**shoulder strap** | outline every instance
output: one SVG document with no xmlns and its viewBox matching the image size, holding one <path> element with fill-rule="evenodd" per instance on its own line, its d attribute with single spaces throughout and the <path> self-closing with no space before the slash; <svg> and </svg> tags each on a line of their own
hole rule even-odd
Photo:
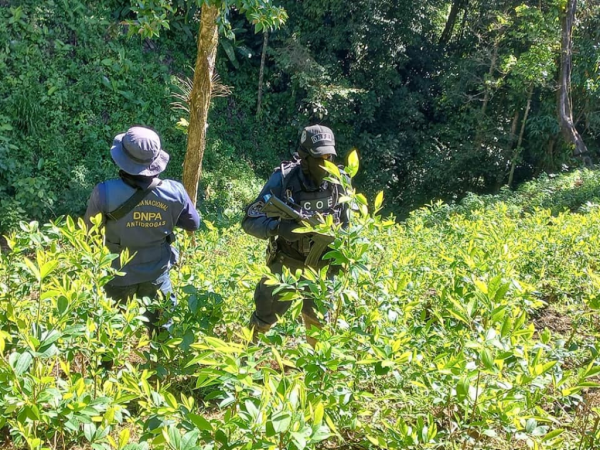
<svg viewBox="0 0 600 450">
<path fill-rule="evenodd" d="M 296 160 L 294 161 L 288 161 L 281 164 L 282 185 L 282 190 L 281 188 L 282 195 L 286 196 L 287 191 L 291 173 L 298 169 L 300 167 L 300 163 Z M 285 199 L 288 200 L 290 199 Z"/>
<path fill-rule="evenodd" d="M 157 186 L 163 181 L 155 177 L 149 186 L 145 189 L 137 189 L 134 194 L 118 207 L 114 210 L 106 214 L 107 219 L 112 220 L 118 220 L 126 215 L 134 208 Z"/>
</svg>

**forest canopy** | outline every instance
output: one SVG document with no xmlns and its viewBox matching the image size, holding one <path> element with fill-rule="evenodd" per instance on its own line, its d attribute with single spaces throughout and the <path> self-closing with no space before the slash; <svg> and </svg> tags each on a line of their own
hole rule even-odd
<svg viewBox="0 0 600 450">
<path fill-rule="evenodd" d="M 600 100 L 599 79 L 600 5 L 591 1 L 578 1 L 572 35 L 573 56 L 570 86 L 573 122 L 589 152 L 574 159 L 574 147 L 561 133 L 557 104 L 561 57 L 561 21 L 567 2 L 561 0 L 529 1 L 426 0 L 419 2 L 388 0 L 365 2 L 282 0 L 276 4 L 287 12 L 287 21 L 277 30 L 264 29 L 232 6 L 221 15 L 216 71 L 219 85 L 231 94 L 213 99 L 208 119 L 207 142 L 199 207 L 220 217 L 237 214 L 277 163 L 296 149 L 300 129 L 310 123 L 321 123 L 334 129 L 341 156 L 356 148 L 364 165 L 356 184 L 372 193 L 385 189 L 388 200 L 386 208 L 400 216 L 419 206 L 438 199 L 449 201 L 461 198 L 468 192 L 493 193 L 510 180 L 513 186 L 542 173 L 558 171 L 596 159 L 600 144 Z M 173 161 L 167 176 L 180 177 L 185 152 L 187 112 L 172 106 L 193 75 L 200 10 L 197 2 L 130 1 L 24 0 L 2 2 L 0 38 L 5 50 L 0 55 L 2 113 L 0 117 L 0 230 L 7 230 L 23 219 L 45 219 L 67 213 L 81 214 L 93 184 L 116 173 L 107 151 L 114 136 L 136 122 L 158 130 Z M 158 27 L 152 20 L 168 25 L 150 39 L 134 31 Z M 260 111 L 257 115 L 260 68 L 263 72 Z"/>
</svg>

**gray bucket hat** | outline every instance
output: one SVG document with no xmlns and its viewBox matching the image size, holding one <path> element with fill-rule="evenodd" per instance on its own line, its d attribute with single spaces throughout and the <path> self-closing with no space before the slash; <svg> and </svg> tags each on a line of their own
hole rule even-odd
<svg viewBox="0 0 600 450">
<path fill-rule="evenodd" d="M 125 172 L 132 175 L 155 176 L 164 171 L 169 160 L 169 156 L 161 147 L 160 139 L 157 133 L 151 129 L 139 126 L 133 126 L 125 133 L 120 134 L 115 137 L 111 149 L 111 155 L 115 163 Z"/>
</svg>

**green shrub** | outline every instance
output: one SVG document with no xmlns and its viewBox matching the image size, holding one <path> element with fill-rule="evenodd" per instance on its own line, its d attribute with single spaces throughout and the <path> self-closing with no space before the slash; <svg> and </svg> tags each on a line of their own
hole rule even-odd
<svg viewBox="0 0 600 450">
<path fill-rule="evenodd" d="M 565 449 L 591 448 L 598 439 L 598 408 L 593 403 L 599 370 L 596 326 L 600 280 L 597 271 L 600 210 L 590 205 L 585 211 L 553 214 L 551 210 L 527 205 L 522 193 L 480 198 L 472 197 L 460 208 L 439 206 L 418 210 L 402 225 L 381 216 L 382 194 L 372 202 L 348 188 L 353 217 L 348 229 L 318 228 L 336 238 L 328 256 L 344 269 L 334 280 L 322 272 L 286 273 L 274 278 L 294 303 L 289 313 L 254 346 L 247 328 L 255 283 L 264 275 L 264 243 L 245 235 L 238 225 L 217 227 L 210 223 L 192 239 L 182 232 L 176 242 L 183 258 L 172 274 L 179 304 L 168 316 L 174 321 L 171 333 L 149 341 L 143 330 L 140 315 L 147 305 L 136 299 L 120 307 L 104 296 L 102 286 L 115 273 L 109 268 L 111 259 L 95 230 L 81 230 L 69 219 L 49 225 L 25 224 L 7 239 L 11 249 L 0 254 L 0 429 L 18 446 L 37 449 L 64 442 L 66 447 L 88 445 L 106 449 L 266 448 L 308 449 L 337 446 L 420 449 L 484 448 L 501 450 L 523 447 Z M 310 295 L 329 320 L 322 330 L 311 331 L 319 343 L 315 350 L 305 344 L 303 327 L 297 320 L 302 295 Z M 567 175 L 552 180 L 555 196 L 563 189 L 578 199 L 577 188 L 593 193 Z M 546 181 L 524 188 L 524 192 L 540 192 Z M 111 370 L 101 367 L 103 358 L 116 361 Z M 348 172 L 355 173 L 355 159 Z"/>
<path fill-rule="evenodd" d="M 189 62 L 176 43 L 163 43 L 160 51 L 139 40 L 128 39 L 124 27 L 108 20 L 110 12 L 106 3 L 82 3 L 77 0 L 53 1 L 42 3 L 30 1 L 20 2 L 20 7 L 0 8 L 0 20 L 11 25 L 0 30 L 0 37 L 10 57 L 2 60 L 4 79 L 0 91 L 4 113 L 0 118 L 0 190 L 11 219 L 2 219 L 0 231 L 5 231 L 16 225 L 13 218 L 46 220 L 64 214 L 82 214 L 94 183 L 116 176 L 116 169 L 110 160 L 109 149 L 114 136 L 136 123 L 149 125 L 158 130 L 174 162 L 167 175 L 179 175 L 185 144 L 183 136 L 175 130 L 175 117 L 171 110 L 171 75 Z"/>
</svg>

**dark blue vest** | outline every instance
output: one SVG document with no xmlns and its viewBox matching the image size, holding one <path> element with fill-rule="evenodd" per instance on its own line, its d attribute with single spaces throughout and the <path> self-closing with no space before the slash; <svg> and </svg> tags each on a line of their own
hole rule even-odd
<svg viewBox="0 0 600 450">
<path fill-rule="evenodd" d="M 186 194 L 182 184 L 172 180 L 162 180 L 161 184 L 151 192 L 134 208 L 125 216 L 118 220 L 107 220 L 105 224 L 106 245 L 112 253 L 119 253 L 125 249 L 129 249 L 130 255 L 136 254 L 131 261 L 123 268 L 124 276 L 114 278 L 109 284 L 115 286 L 123 286 L 155 280 L 170 269 L 177 260 L 178 255 L 175 249 L 171 247 L 168 240 L 186 203 Z M 106 213 L 114 210 L 127 200 L 136 190 L 120 179 L 112 179 L 100 184 L 100 196 L 102 212 Z M 119 269 L 119 258 L 113 262 L 113 267 Z"/>
<path fill-rule="evenodd" d="M 325 181 L 322 186 L 316 186 L 303 174 L 299 162 L 286 165 L 282 165 L 281 171 L 282 181 L 281 195 L 283 200 L 293 208 L 308 213 L 313 213 L 317 212 L 325 216 L 333 214 L 335 223 L 343 222 L 342 213 L 347 205 L 339 203 L 339 186 Z M 279 251 L 295 259 L 304 260 L 309 253 L 312 245 L 310 237 L 304 237 L 292 243 L 278 237 L 277 244 Z"/>
</svg>

